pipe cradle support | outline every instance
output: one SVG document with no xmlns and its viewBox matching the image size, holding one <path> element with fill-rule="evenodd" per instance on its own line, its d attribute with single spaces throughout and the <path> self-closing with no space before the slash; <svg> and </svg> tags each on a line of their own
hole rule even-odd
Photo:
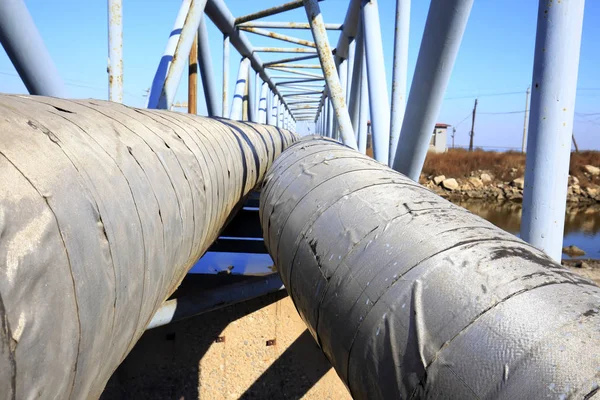
<svg viewBox="0 0 600 400">
<path fill-rule="evenodd" d="M 311 333 L 356 399 L 424 398 L 480 399 L 549 398 L 589 398 L 600 390 L 600 287 L 564 268 L 527 243 L 438 196 L 404 176 L 366 156 L 325 139 L 297 141 L 276 160 L 267 175 L 261 197 L 260 217 L 267 247 L 289 293 Z"/>
<path fill-rule="evenodd" d="M 7 398 L 98 398 L 111 375 L 142 334 L 158 308 L 178 286 L 189 269 L 214 241 L 234 208 L 254 188 L 261 183 L 267 169 L 278 154 L 295 139 L 295 134 L 270 126 L 201 117 L 165 111 L 130 108 L 119 104 L 95 100 L 67 100 L 45 97 L 1 95 L 0 103 L 0 392 Z"/>
</svg>

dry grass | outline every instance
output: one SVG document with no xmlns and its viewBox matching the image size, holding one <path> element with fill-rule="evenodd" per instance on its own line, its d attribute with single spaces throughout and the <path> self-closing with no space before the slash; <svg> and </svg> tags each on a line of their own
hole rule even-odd
<svg viewBox="0 0 600 400">
<path fill-rule="evenodd" d="M 495 178 L 506 182 L 524 175 L 525 161 L 525 155 L 518 152 L 498 152 L 478 150 L 471 152 L 464 149 L 451 149 L 446 153 L 428 153 L 423 170 L 424 176 L 432 176 L 443 175 L 456 178 L 467 177 L 471 176 L 471 172 L 482 171 L 489 171 Z M 600 151 L 584 151 L 579 153 L 571 153 L 570 174 L 582 180 L 589 180 L 583 175 L 585 165 L 600 166 Z"/>
</svg>

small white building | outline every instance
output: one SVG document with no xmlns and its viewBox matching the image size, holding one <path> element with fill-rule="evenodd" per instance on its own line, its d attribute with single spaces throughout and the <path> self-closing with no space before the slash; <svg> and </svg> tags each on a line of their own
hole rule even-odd
<svg viewBox="0 0 600 400">
<path fill-rule="evenodd" d="M 437 153 L 442 153 L 447 151 L 447 130 L 450 125 L 442 123 L 436 123 L 430 142 L 428 151 L 436 152 Z"/>
</svg>

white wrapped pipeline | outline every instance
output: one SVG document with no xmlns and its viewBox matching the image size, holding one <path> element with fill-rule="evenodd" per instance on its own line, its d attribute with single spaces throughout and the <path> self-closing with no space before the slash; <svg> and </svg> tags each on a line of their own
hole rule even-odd
<svg viewBox="0 0 600 400">
<path fill-rule="evenodd" d="M 295 137 L 292 133 L 268 126 L 199 117 L 186 114 L 129 108 L 120 104 L 98 101 L 74 101 L 43 97 L 0 95 L 0 398 L 99 398 L 108 379 L 144 331 L 156 310 L 178 285 L 188 270 L 216 238 L 234 207 L 260 182 L 272 161 Z"/>
<path fill-rule="evenodd" d="M 407 178 L 368 157 L 325 139 L 296 142 L 275 161 L 266 179 L 261 198 L 261 218 L 266 244 L 290 295 L 314 337 L 356 399 L 493 399 L 590 398 L 600 390 L 600 288 L 567 270 L 525 242 L 441 198 Z"/>
</svg>

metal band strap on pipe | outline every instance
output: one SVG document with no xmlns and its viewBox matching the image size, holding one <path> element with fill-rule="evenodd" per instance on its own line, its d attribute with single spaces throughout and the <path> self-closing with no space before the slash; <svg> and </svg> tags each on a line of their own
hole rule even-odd
<svg viewBox="0 0 600 400">
<path fill-rule="evenodd" d="M 206 118 L 173 112 L 129 108 L 120 104 L 94 100 L 69 101 L 55 98 L 1 95 L 0 100 L 0 261 L 0 392 L 3 398 L 99 398 L 108 379 L 142 334 L 158 308 L 178 286 L 189 269 L 217 237 L 234 208 L 260 182 L 273 159 L 296 138 L 292 133 L 263 125 Z"/>
<path fill-rule="evenodd" d="M 590 398 L 600 390 L 600 287 L 564 268 L 536 248 L 438 196 L 404 176 L 365 156 L 326 139 L 300 140 L 285 151 L 270 168 L 262 190 L 260 214 L 266 245 L 289 293 L 311 333 L 355 399 L 413 399 L 420 398 L 477 399 Z"/>
</svg>

